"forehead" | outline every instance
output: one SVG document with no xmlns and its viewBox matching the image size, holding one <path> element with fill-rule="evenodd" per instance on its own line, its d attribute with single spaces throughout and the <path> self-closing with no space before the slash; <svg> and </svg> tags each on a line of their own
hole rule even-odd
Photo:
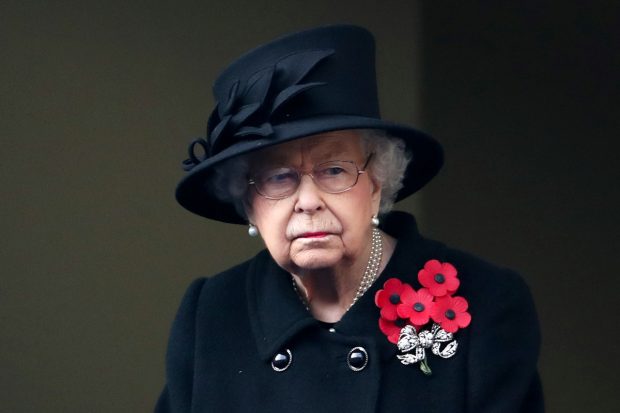
<svg viewBox="0 0 620 413">
<path fill-rule="evenodd" d="M 334 131 L 310 136 L 270 147 L 257 152 L 251 157 L 251 164 L 255 166 L 268 163 L 300 164 L 307 161 L 315 163 L 318 161 L 339 160 L 347 160 L 360 161 L 364 154 L 363 153 L 361 139 L 358 132 L 353 130 L 344 130 L 342 131 Z"/>
</svg>

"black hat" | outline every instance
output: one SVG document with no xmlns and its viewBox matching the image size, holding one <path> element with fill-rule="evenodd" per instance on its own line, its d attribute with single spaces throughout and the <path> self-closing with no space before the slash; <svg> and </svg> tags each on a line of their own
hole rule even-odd
<svg viewBox="0 0 620 413">
<path fill-rule="evenodd" d="M 183 207 L 201 216 L 229 223 L 247 223 L 229 204 L 219 200 L 210 190 L 210 180 L 219 163 L 232 157 L 295 139 L 335 130 L 354 129 L 379 129 L 402 139 L 413 158 L 406 171 L 402 189 L 397 194 L 396 201 L 403 199 L 422 187 L 436 175 L 443 163 L 443 153 L 441 145 L 429 136 L 411 127 L 384 121 L 380 118 L 376 84 L 374 39 L 371 33 L 361 27 L 346 25 L 337 25 L 313 29 L 278 38 L 243 55 L 224 70 L 215 82 L 213 90 L 217 104 L 208 120 L 207 137 L 194 140 L 189 147 L 189 158 L 183 162 L 187 174 L 177 186 L 176 198 Z"/>
</svg>

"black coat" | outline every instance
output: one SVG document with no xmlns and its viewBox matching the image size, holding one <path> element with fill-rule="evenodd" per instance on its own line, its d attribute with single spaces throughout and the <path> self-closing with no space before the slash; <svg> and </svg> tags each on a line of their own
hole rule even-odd
<svg viewBox="0 0 620 413">
<path fill-rule="evenodd" d="M 308 313 L 293 290 L 290 275 L 277 266 L 265 250 L 254 258 L 212 278 L 196 280 L 187 291 L 173 325 L 168 348 L 166 385 L 156 407 L 156 413 L 175 412 L 407 412 L 482 413 L 543 412 L 542 392 L 537 372 L 537 360 L 540 340 L 537 318 L 528 288 L 517 274 L 491 265 L 477 258 L 420 236 L 413 217 L 402 213 L 392 213 L 385 222 L 385 231 L 398 239 L 396 250 L 379 279 L 330 331 Z M 459 344 L 456 355 L 446 360 L 427 352 L 432 375 L 424 375 L 417 365 L 403 365 L 396 357 L 398 350 L 378 328 L 379 310 L 374 303 L 374 296 L 388 278 L 396 277 L 418 289 L 417 273 L 430 258 L 452 263 L 457 269 L 461 283 L 457 294 L 468 299 L 472 323 L 454 335 Z M 368 364 L 361 371 L 353 371 L 346 362 L 353 347 L 363 347 L 368 355 Z M 286 370 L 277 373 L 272 367 L 273 356 L 289 349 L 293 359 Z"/>
</svg>

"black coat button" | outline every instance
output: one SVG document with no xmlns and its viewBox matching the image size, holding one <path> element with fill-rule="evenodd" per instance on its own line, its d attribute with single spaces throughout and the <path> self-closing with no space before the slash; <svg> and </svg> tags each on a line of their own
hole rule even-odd
<svg viewBox="0 0 620 413">
<path fill-rule="evenodd" d="M 349 368 L 354 371 L 359 371 L 364 369 L 368 363 L 368 354 L 366 350 L 362 347 L 354 347 L 348 354 L 347 361 Z"/>
<path fill-rule="evenodd" d="M 272 360 L 271 365 L 274 371 L 281 372 L 288 368 L 292 362 L 292 352 L 287 348 L 284 352 L 280 352 L 275 355 Z"/>
</svg>

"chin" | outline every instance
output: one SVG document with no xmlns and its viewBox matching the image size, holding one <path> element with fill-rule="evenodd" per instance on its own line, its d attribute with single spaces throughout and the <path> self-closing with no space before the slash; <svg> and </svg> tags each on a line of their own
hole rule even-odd
<svg viewBox="0 0 620 413">
<path fill-rule="evenodd" d="M 298 254 L 291 260 L 296 267 L 303 271 L 319 270 L 336 266 L 342 260 L 342 255 L 340 252 L 330 251 L 305 251 Z"/>
</svg>

